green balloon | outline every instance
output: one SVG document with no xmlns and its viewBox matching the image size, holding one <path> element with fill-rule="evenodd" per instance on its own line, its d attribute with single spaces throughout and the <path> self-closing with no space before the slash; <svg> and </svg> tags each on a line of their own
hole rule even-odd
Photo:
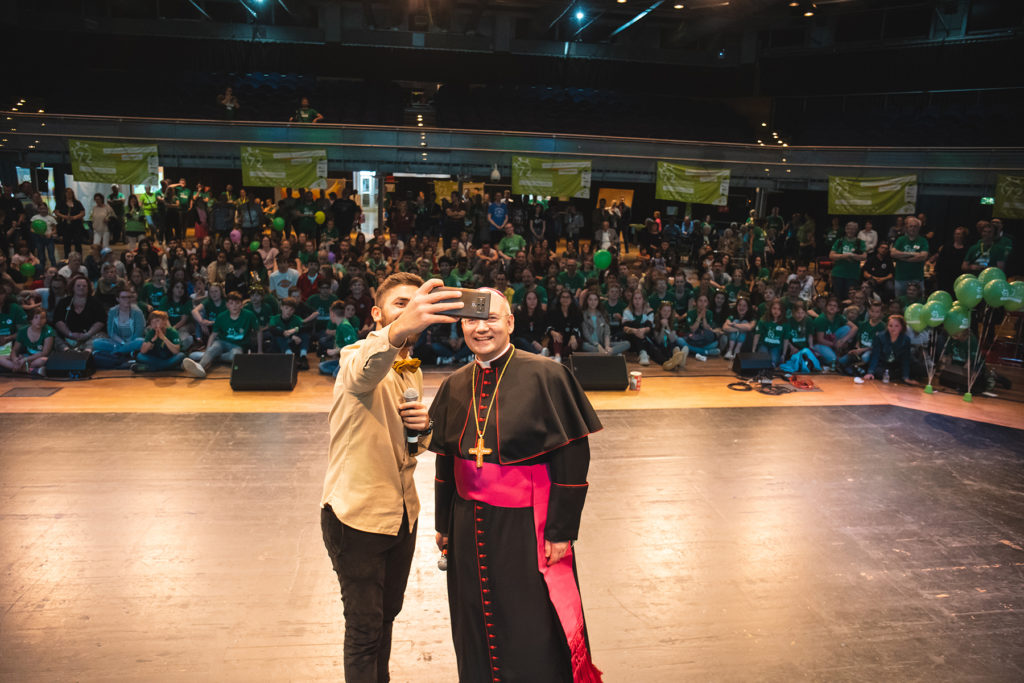
<svg viewBox="0 0 1024 683">
<path fill-rule="evenodd" d="M 998 308 L 1003 306 L 1007 300 L 1012 299 L 1013 293 L 1011 285 L 1004 280 L 990 280 L 984 287 L 984 298 L 986 303 L 993 308 Z"/>
<path fill-rule="evenodd" d="M 983 285 L 987 285 L 990 281 L 1002 280 L 1006 279 L 1005 273 L 1000 269 L 996 267 L 989 267 L 980 272 L 977 279 L 982 282 Z"/>
<path fill-rule="evenodd" d="M 41 235 L 45 233 L 47 229 L 47 225 L 45 221 L 41 219 L 36 219 L 31 222 L 31 228 L 34 233 Z"/>
<path fill-rule="evenodd" d="M 956 290 L 956 286 L 960 284 L 963 281 L 973 279 L 977 279 L 976 275 L 969 273 L 964 273 L 958 276 L 954 282 L 954 293 Z"/>
<path fill-rule="evenodd" d="M 983 292 L 984 286 L 975 276 L 965 279 L 958 278 L 958 282 L 954 288 L 958 302 L 971 309 L 978 305 L 983 298 Z"/>
<path fill-rule="evenodd" d="M 275 217 L 272 222 L 273 228 L 278 231 L 283 231 L 285 226 L 285 220 L 281 217 Z"/>
<path fill-rule="evenodd" d="M 941 290 L 937 290 L 928 297 L 927 302 L 938 301 L 942 301 L 946 308 L 953 306 L 953 298 L 948 292 Z"/>
<path fill-rule="evenodd" d="M 27 278 L 35 277 L 36 268 L 34 264 L 27 262 L 23 262 L 20 266 L 19 270 L 22 275 Z"/>
<path fill-rule="evenodd" d="M 594 257 L 594 264 L 597 269 L 604 270 L 610 266 L 612 259 L 610 252 L 602 249 L 595 252 Z"/>
<path fill-rule="evenodd" d="M 943 323 L 950 308 L 946 306 L 940 301 L 931 301 L 924 305 L 926 315 L 925 322 L 928 327 L 937 327 Z"/>
<path fill-rule="evenodd" d="M 924 306 L 919 303 L 915 303 L 908 306 L 904 312 L 904 316 L 907 323 L 915 332 L 922 332 L 927 326 L 925 319 L 925 313 Z"/>
<path fill-rule="evenodd" d="M 969 311 L 966 315 L 963 309 L 958 309 L 954 308 L 948 312 L 943 324 L 946 331 L 950 336 L 954 336 L 969 328 L 970 324 Z"/>
<path fill-rule="evenodd" d="M 1024 305 L 1024 281 L 1017 281 L 1009 284 L 1011 291 L 1009 296 L 1004 299 L 1004 307 L 1007 312 L 1014 312 L 1020 310 Z"/>
</svg>

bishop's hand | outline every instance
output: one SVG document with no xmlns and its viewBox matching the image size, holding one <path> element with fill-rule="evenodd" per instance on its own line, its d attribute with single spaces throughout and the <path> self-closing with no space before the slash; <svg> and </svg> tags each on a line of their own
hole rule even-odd
<svg viewBox="0 0 1024 683">
<path fill-rule="evenodd" d="M 553 542 L 545 540 L 544 546 L 545 556 L 547 560 L 547 565 L 550 566 L 555 564 L 562 560 L 568 551 L 570 545 L 570 541 L 562 542 Z"/>
</svg>

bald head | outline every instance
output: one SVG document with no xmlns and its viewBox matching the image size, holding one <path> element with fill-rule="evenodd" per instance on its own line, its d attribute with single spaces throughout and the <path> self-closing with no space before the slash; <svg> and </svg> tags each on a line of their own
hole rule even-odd
<svg viewBox="0 0 1024 683">
<path fill-rule="evenodd" d="M 504 294 L 493 288 L 486 287 L 481 289 L 490 293 L 490 313 L 506 314 L 504 315 L 511 314 L 510 304 Z"/>
<path fill-rule="evenodd" d="M 505 296 L 496 290 L 489 288 L 481 288 L 481 291 L 487 291 L 490 295 L 490 307 L 488 319 L 483 320 L 462 318 L 462 326 L 466 344 L 479 360 L 486 361 L 492 360 L 501 354 L 508 347 L 511 335 L 514 328 L 514 319 L 511 313 L 509 304 Z"/>
</svg>

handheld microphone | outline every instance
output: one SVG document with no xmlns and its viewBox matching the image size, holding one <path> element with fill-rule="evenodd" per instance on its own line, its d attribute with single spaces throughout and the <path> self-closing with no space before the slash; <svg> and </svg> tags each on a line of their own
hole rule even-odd
<svg viewBox="0 0 1024 683">
<path fill-rule="evenodd" d="M 446 542 L 442 547 L 440 556 L 437 565 L 440 571 L 448 571 L 448 546 Z"/>
<path fill-rule="evenodd" d="M 407 448 L 409 454 L 413 455 L 418 451 L 419 432 L 405 428 Z M 410 387 L 404 392 L 403 396 L 404 402 L 413 402 L 419 400 L 419 395 L 416 388 Z"/>
</svg>

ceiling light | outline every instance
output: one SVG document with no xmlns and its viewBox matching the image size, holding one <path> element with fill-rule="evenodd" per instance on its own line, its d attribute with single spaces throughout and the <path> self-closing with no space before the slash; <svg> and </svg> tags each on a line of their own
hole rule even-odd
<svg viewBox="0 0 1024 683">
<path fill-rule="evenodd" d="M 767 127 L 767 122 L 762 122 L 761 125 L 763 127 Z"/>
<path fill-rule="evenodd" d="M 418 122 L 417 125 L 418 127 L 422 127 L 423 125 L 423 123 L 422 122 Z"/>
<path fill-rule="evenodd" d="M 776 138 L 778 137 L 778 133 L 776 132 L 772 132 L 772 136 Z"/>
<path fill-rule="evenodd" d="M 44 110 L 39 108 L 38 113 L 44 113 Z"/>
<path fill-rule="evenodd" d="M 814 16 L 814 12 L 810 10 L 804 12 L 803 16 L 806 17 L 810 17 Z"/>
<path fill-rule="evenodd" d="M 34 149 L 35 147 L 35 145 L 28 145 L 29 150 L 30 149 Z"/>
<path fill-rule="evenodd" d="M 679 10 L 684 9 L 684 5 L 680 3 L 681 4 L 675 4 L 673 8 Z"/>
<path fill-rule="evenodd" d="M 626 0 L 618 0 L 616 1 L 620 4 L 624 4 L 628 1 Z"/>
<path fill-rule="evenodd" d="M 784 147 L 788 147 L 788 143 L 784 143 L 784 142 L 782 143 Z"/>
<path fill-rule="evenodd" d="M 791 169 L 786 169 L 786 172 L 789 173 L 791 172 Z"/>
<path fill-rule="evenodd" d="M 426 142 L 424 141 L 420 143 L 422 147 L 423 146 L 426 146 Z"/>
<path fill-rule="evenodd" d="M 578 21 L 582 21 L 583 20 L 585 16 L 584 12 L 580 11 L 576 11 L 575 17 Z"/>
<path fill-rule="evenodd" d="M 770 172 L 770 169 L 768 168 L 766 168 L 764 169 L 766 173 Z"/>
<path fill-rule="evenodd" d="M 796 2 L 790 2 L 789 5 L 791 7 L 798 7 L 800 3 Z"/>
</svg>

